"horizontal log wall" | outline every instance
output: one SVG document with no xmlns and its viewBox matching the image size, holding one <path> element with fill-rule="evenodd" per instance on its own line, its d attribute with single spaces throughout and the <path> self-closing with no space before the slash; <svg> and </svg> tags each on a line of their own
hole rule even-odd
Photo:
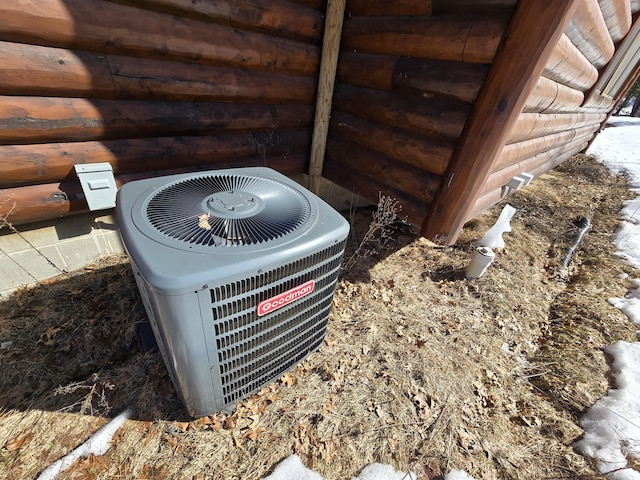
<svg viewBox="0 0 640 480">
<path fill-rule="evenodd" d="M 324 19 L 325 1 L 250 0 L 194 2 L 187 0 L 17 0 L 0 4 L 0 213 L 13 212 L 9 219 L 14 225 L 87 210 L 87 206 L 77 193 L 74 164 L 110 162 L 119 182 L 168 172 L 234 166 L 267 165 L 291 175 L 307 171 Z"/>
<path fill-rule="evenodd" d="M 380 192 L 398 199 L 402 205 L 404 214 L 415 225 L 422 225 L 440 185 L 496 52 L 515 5 L 515 0 L 500 0 L 447 2 L 440 0 L 393 0 L 382 2 L 374 0 L 347 0 L 343 34 L 324 170 L 324 176 L 377 203 Z"/>
<path fill-rule="evenodd" d="M 290 175 L 308 171 L 326 0 L 79 0 L 17 0 L 0 4 L 0 212 L 16 224 L 86 211 L 73 166 L 81 163 L 110 162 L 119 183 L 160 174 L 231 166 L 268 165 Z M 504 187 L 517 173 L 541 174 L 586 146 L 616 101 L 591 90 L 640 10 L 638 0 L 578 0 L 567 24 L 569 7 L 519 0 L 347 0 L 323 176 L 376 202 L 380 193 L 398 198 L 408 219 L 428 233 L 427 218 L 455 238 L 461 219 L 475 215 L 512 192 Z M 530 24 L 544 24 L 531 13 L 566 9 L 560 26 L 553 27 L 553 35 Z M 520 50 L 508 49 L 510 61 L 495 57 L 516 36 Z M 527 37 L 554 38 L 554 42 L 525 48 Z M 512 22 L 513 12 L 528 11 L 528 25 Z M 502 72 L 536 71 L 536 75 L 504 75 L 491 69 L 496 63 Z M 518 56 L 522 48 L 542 56 L 531 60 Z M 475 169 L 485 155 L 491 165 Z M 455 226 L 447 230 L 444 224 L 455 215 Z M 452 195 L 466 199 L 441 204 Z M 482 128 L 482 119 L 489 119 L 490 132 Z"/>
<path fill-rule="evenodd" d="M 511 129 L 502 152 L 494 159 L 491 171 L 476 202 L 469 212 L 468 219 L 514 192 L 505 186 L 514 176 L 524 172 L 537 176 L 586 148 L 615 104 L 615 99 L 595 94 L 592 89 L 599 77 L 599 72 L 613 57 L 616 44 L 629 32 L 632 22 L 632 12 L 638 9 L 628 0 L 581 0 L 558 43 L 534 89 L 527 99 L 523 112 Z"/>
</svg>

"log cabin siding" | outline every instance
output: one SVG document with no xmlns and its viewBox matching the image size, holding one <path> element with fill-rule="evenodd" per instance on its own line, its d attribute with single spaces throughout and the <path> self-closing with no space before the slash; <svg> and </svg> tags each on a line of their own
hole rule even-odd
<svg viewBox="0 0 640 480">
<path fill-rule="evenodd" d="M 337 80 L 327 146 L 324 176 L 377 203 L 379 192 L 399 199 L 404 213 L 413 224 L 422 224 L 449 164 L 475 100 L 487 74 L 513 9 L 515 2 L 475 2 L 464 14 L 455 9 L 455 2 L 423 2 L 408 0 L 385 2 L 351 0 L 347 2 Z"/>
<path fill-rule="evenodd" d="M 119 183 L 135 178 L 196 169 L 258 165 L 268 165 L 290 175 L 302 173 L 307 169 L 324 18 L 324 1 L 255 0 L 192 2 L 188 0 L 20 0 L 0 4 L 0 213 L 13 212 L 9 220 L 15 225 L 85 211 L 87 207 L 75 183 L 74 164 L 109 162 Z"/>
<path fill-rule="evenodd" d="M 605 66 L 613 56 L 615 41 L 625 37 L 631 27 L 631 2 L 587 0 L 578 2 L 575 11 L 547 63 L 535 87 L 528 97 L 523 112 L 510 130 L 503 148 L 493 161 L 489 174 L 474 205 L 469 210 L 467 220 L 511 194 L 512 190 L 505 186 L 514 176 L 524 172 L 537 176 L 556 166 L 585 148 L 594 137 L 614 105 L 615 100 L 601 95 L 595 95 L 590 91 L 599 78 L 599 69 Z"/>
<path fill-rule="evenodd" d="M 639 21 L 639 0 L 347 0 L 332 103 L 323 160 L 309 162 L 320 131 L 313 126 L 319 85 L 329 84 L 332 78 L 319 78 L 327 0 L 208 0 L 18 0 L 0 5 L 0 213 L 9 213 L 14 225 L 86 211 L 73 166 L 81 163 L 110 162 L 119 185 L 136 178 L 202 169 L 265 165 L 290 175 L 310 173 L 311 182 L 320 175 L 376 203 L 381 193 L 397 198 L 407 218 L 429 238 L 453 244 L 465 222 L 513 192 L 504 185 L 523 171 L 537 176 L 587 147 L 623 92 L 617 91 L 614 98 L 597 89 Z M 633 79 L 625 78 L 627 89 Z"/>
</svg>

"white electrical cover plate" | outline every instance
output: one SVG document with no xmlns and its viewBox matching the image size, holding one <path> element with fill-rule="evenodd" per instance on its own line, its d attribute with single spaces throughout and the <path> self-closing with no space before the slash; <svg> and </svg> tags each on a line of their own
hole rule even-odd
<svg viewBox="0 0 640 480">
<path fill-rule="evenodd" d="M 91 211 L 113 208 L 115 204 L 117 189 L 111 164 L 107 162 L 75 165 L 74 167 L 81 184 L 88 206 Z"/>
</svg>

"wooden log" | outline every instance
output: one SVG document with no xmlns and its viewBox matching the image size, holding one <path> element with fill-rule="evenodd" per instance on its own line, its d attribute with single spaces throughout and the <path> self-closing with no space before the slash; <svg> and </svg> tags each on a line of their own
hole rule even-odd
<svg viewBox="0 0 640 480">
<path fill-rule="evenodd" d="M 335 94 L 336 109 L 354 115 L 391 126 L 400 125 L 404 129 L 427 136 L 454 139 L 459 137 L 470 112 L 470 106 L 463 102 L 435 97 L 427 99 L 419 97 L 408 96 L 402 93 L 389 92 L 352 86 L 347 84 L 342 84 L 337 86 Z"/>
<path fill-rule="evenodd" d="M 269 105 L 259 104 L 238 104 L 203 102 L 195 102 L 194 107 L 198 121 L 199 132 L 207 134 L 232 133 L 245 133 L 263 131 L 282 131 L 302 129 L 310 131 L 313 120 L 313 105 L 307 104 L 273 104 Z"/>
<path fill-rule="evenodd" d="M 84 52 L 73 52 L 68 50 L 0 41 L 0 90 L 1 94 L 18 95 L 51 95 L 75 97 L 80 97 L 89 95 L 97 98 L 113 96 L 114 88 L 110 72 L 110 68 L 106 57 Z"/>
<path fill-rule="evenodd" d="M 582 150 L 580 147 L 586 144 L 593 134 L 588 134 L 579 136 L 570 141 L 543 152 L 538 152 L 528 158 L 500 167 L 489 175 L 483 187 L 484 193 L 506 185 L 513 177 L 521 173 L 531 173 L 538 170 L 540 166 L 544 164 L 551 159 L 561 158 L 566 158 L 566 154 L 572 155 Z"/>
<path fill-rule="evenodd" d="M 341 82 L 382 90 L 393 90 L 394 73 L 399 57 L 357 53 L 342 49 L 338 65 L 337 78 Z"/>
<path fill-rule="evenodd" d="M 151 59 L 137 59 L 132 57 L 110 56 L 109 63 L 112 70 L 112 77 L 118 98 L 149 98 L 187 100 L 205 100 L 256 103 L 313 103 L 316 89 L 316 79 L 312 77 L 286 75 L 275 73 L 244 69 L 205 66 L 196 64 L 186 64 L 176 65 L 171 62 L 163 62 Z"/>
<path fill-rule="evenodd" d="M 610 63 L 600 72 L 600 76 L 591 93 L 597 95 L 603 94 L 608 96 L 617 100 L 626 92 L 627 88 L 635 82 L 640 64 L 637 60 L 638 50 L 638 37 L 640 37 L 640 14 L 635 18 L 629 34 L 619 43 L 616 53 Z"/>
<path fill-rule="evenodd" d="M 396 64 L 393 74 L 393 88 L 402 91 L 412 92 L 428 98 L 435 95 L 471 103 L 476 99 L 481 86 L 484 82 L 489 70 L 489 65 L 433 60 L 425 60 L 401 57 Z"/>
<path fill-rule="evenodd" d="M 584 100 L 584 93 L 549 79 L 543 76 L 541 76 L 526 101 L 523 112 L 528 113 L 537 113 L 544 112 L 549 113 L 558 112 L 565 113 L 578 112 Z"/>
<path fill-rule="evenodd" d="M 4 189 L 0 190 L 0 212 L 7 217 L 7 221 L 16 226 L 27 223 L 58 218 L 88 211 L 86 201 L 82 199 L 82 190 L 78 181 L 68 182 Z"/>
<path fill-rule="evenodd" d="M 390 127 L 339 111 L 333 113 L 329 131 L 337 137 L 349 140 L 391 157 L 399 161 L 433 173 L 440 176 L 445 170 L 453 152 L 454 142 L 425 137 L 396 127 Z"/>
<path fill-rule="evenodd" d="M 351 16 L 408 16 L 412 15 L 417 16 L 431 15 L 431 0 L 387 0 L 383 3 L 378 0 L 348 0 L 346 8 Z"/>
<path fill-rule="evenodd" d="M 401 57 L 356 53 L 342 50 L 338 68 L 338 79 L 342 82 L 369 88 L 388 91 L 393 90 L 416 94 L 429 98 L 436 96 L 442 96 L 470 103 L 474 101 L 489 69 L 487 65 Z"/>
<path fill-rule="evenodd" d="M 5 67 L 0 72 L 0 93 L 7 95 L 27 95 L 69 97 L 147 99 L 194 101 L 218 101 L 252 103 L 313 103 L 317 81 L 312 77 L 206 65 L 111 55 L 100 55 L 77 51 L 7 42 L 0 42 L 0 61 Z"/>
<path fill-rule="evenodd" d="M 327 4 L 326 0 L 287 0 L 291 3 L 294 3 L 300 5 L 316 10 L 323 12 L 326 10 L 326 4 Z"/>
<path fill-rule="evenodd" d="M 589 96 L 583 104 L 583 110 L 587 110 L 603 112 L 608 112 L 612 110 L 617 100 L 606 95 L 601 94 L 595 91 L 589 95 Z M 637 79 L 637 76 L 633 77 Z"/>
<path fill-rule="evenodd" d="M 543 73 L 544 76 L 557 82 L 584 92 L 592 87 L 596 82 L 598 78 L 598 71 L 574 45 L 566 35 L 563 35 L 555 47 Z"/>
<path fill-rule="evenodd" d="M 516 0 L 457 0 L 453 1 L 449 0 L 431 0 L 432 6 L 432 13 L 435 15 L 450 14 L 478 14 L 497 13 L 512 14 L 518 1 Z"/>
<path fill-rule="evenodd" d="M 534 87 L 575 8 L 575 0 L 557 0 L 551 3 L 544 0 L 529 0 L 525 2 L 519 2 L 492 67 L 456 150 L 456 156 L 452 159 L 443 180 L 442 188 L 432 204 L 429 214 L 422 227 L 422 235 L 450 245 L 455 242 L 471 209 L 475 204 L 487 176 L 491 172 L 494 160 L 505 144 L 508 133 L 522 111 L 527 98 Z"/>
<path fill-rule="evenodd" d="M 243 31 L 228 26 L 164 14 L 100 0 L 22 0 L 18 2 L 1 2 L 0 7 L 0 39 L 18 42 L 55 46 L 107 54 L 121 54 L 204 63 L 305 75 L 315 75 L 319 61 L 319 46 L 256 32 Z"/>
<path fill-rule="evenodd" d="M 0 96 L 0 144 L 19 144 L 94 140 L 139 137 L 213 134 L 267 130 L 311 128 L 313 107 L 309 105 L 281 105 L 227 104 L 203 102 L 180 102 L 101 100 L 90 100 L 77 98 Z"/>
<path fill-rule="evenodd" d="M 355 17 L 345 22 L 342 49 L 375 54 L 402 56 L 440 60 L 491 64 L 508 19 L 505 15 L 494 15 L 483 18 L 481 23 L 476 16 L 443 16 L 401 17 Z"/>
<path fill-rule="evenodd" d="M 575 139 L 587 136 L 590 138 L 593 133 L 598 130 L 599 125 L 597 123 L 574 129 L 556 132 L 544 136 L 506 145 L 498 156 L 493 168 L 499 169 L 533 156 L 539 153 L 543 153 L 556 147 L 562 145 L 569 143 Z"/>
<path fill-rule="evenodd" d="M 598 0 L 598 2 L 608 30 L 612 40 L 615 44 L 622 39 L 630 30 L 632 22 L 631 5 L 629 0 Z"/>
<path fill-rule="evenodd" d="M 347 140 L 331 135 L 328 140 L 326 162 L 334 161 L 338 164 L 348 165 L 350 169 L 378 180 L 387 185 L 397 190 L 402 191 L 415 198 L 427 202 L 431 202 L 435 193 L 438 189 L 441 177 L 407 164 L 403 164 L 390 157 Z"/>
<path fill-rule="evenodd" d="M 74 175 L 74 165 L 88 163 L 109 162 L 116 174 L 135 173 L 156 170 L 163 170 L 175 167 L 189 167 L 249 157 L 259 157 L 308 152 L 310 145 L 310 131 L 272 131 L 230 135 L 189 137 L 166 137 L 88 142 L 54 143 L 27 145 L 14 145 L 0 146 L 0 188 L 16 187 L 31 184 L 57 182 Z"/>
<path fill-rule="evenodd" d="M 501 186 L 485 192 L 479 197 L 476 203 L 470 211 L 469 216 L 466 221 L 470 220 L 492 206 L 496 204 L 514 192 L 513 190 Z M 558 156 L 549 156 L 546 160 L 538 159 L 541 163 L 533 169 L 527 172 L 537 177 L 556 167 L 576 154 L 586 148 L 588 143 L 584 142 L 573 147 L 573 149 Z"/>
<path fill-rule="evenodd" d="M 565 33 L 572 42 L 596 68 L 600 68 L 607 64 L 613 56 L 615 49 L 601 10 L 597 0 L 583 0 L 579 3 L 571 20 L 566 28 Z"/>
<path fill-rule="evenodd" d="M 327 15 L 324 34 L 316 103 L 316 107 L 310 156 L 309 171 L 309 188 L 314 194 L 319 194 L 330 118 L 340 45 L 341 34 L 345 10 L 345 0 L 328 0 Z"/>
<path fill-rule="evenodd" d="M 605 119 L 607 114 L 601 113 L 563 113 L 551 114 L 529 113 L 522 113 L 518 118 L 508 136 L 507 144 L 514 143 L 550 134 L 554 132 L 578 128 L 589 125 L 600 125 Z"/>
<path fill-rule="evenodd" d="M 315 42 L 321 40 L 323 20 L 320 11 L 284 0 L 235 0 L 231 3 L 227 0 L 209 0 L 205 2 L 195 2 L 191 0 L 109 0 L 115 3 L 125 4 L 135 7 L 167 13 L 172 15 L 228 25 L 238 29 L 263 32 L 272 35 Z"/>
<path fill-rule="evenodd" d="M 4 214 L 11 212 L 7 219 L 14 226 L 87 212 L 88 208 L 78 180 L 70 180 L 57 183 L 53 183 L 10 188 L 0 190 L 0 211 Z M 308 154 L 293 154 L 291 155 L 279 155 L 275 157 L 257 157 L 241 159 L 231 162 L 209 163 L 190 168 L 181 168 L 157 171 L 151 171 L 140 174 L 133 174 L 116 176 L 116 182 L 118 186 L 135 179 L 222 168 L 253 166 L 268 166 L 277 170 L 286 175 L 291 175 L 303 173 L 308 161 Z"/>
<path fill-rule="evenodd" d="M 380 195 L 387 196 L 398 201 L 401 209 L 397 217 L 404 218 L 414 225 L 420 225 L 429 206 L 428 202 L 421 201 L 407 194 L 403 190 L 398 190 L 384 183 L 384 179 L 374 178 L 352 169 L 348 160 L 345 164 L 340 162 L 334 157 L 328 156 L 326 160 L 323 176 L 329 180 L 339 185 L 348 185 L 350 190 L 354 193 L 377 205 Z"/>
</svg>

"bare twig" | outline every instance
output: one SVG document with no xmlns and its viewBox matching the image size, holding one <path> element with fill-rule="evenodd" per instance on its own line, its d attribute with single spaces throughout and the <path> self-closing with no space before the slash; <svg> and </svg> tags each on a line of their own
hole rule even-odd
<svg viewBox="0 0 640 480">
<path fill-rule="evenodd" d="M 399 220 L 398 214 L 401 209 L 399 202 L 395 199 L 384 195 L 380 193 L 377 207 L 367 231 L 354 252 L 344 265 L 343 270 L 348 271 L 353 267 L 360 258 L 374 255 L 385 246 L 391 237 L 389 236 L 388 227 Z M 377 240 L 377 244 L 374 248 L 370 245 Z"/>
<path fill-rule="evenodd" d="M 22 239 L 33 250 L 62 275 L 69 276 L 68 272 L 61 269 L 50 259 L 45 255 L 17 230 L 8 219 L 12 214 L 17 204 L 14 203 L 9 211 L 5 214 L 0 214 L 0 230 L 5 227 Z M 40 282 L 34 275 L 12 259 L 23 271 L 25 271 L 38 285 Z"/>
</svg>

